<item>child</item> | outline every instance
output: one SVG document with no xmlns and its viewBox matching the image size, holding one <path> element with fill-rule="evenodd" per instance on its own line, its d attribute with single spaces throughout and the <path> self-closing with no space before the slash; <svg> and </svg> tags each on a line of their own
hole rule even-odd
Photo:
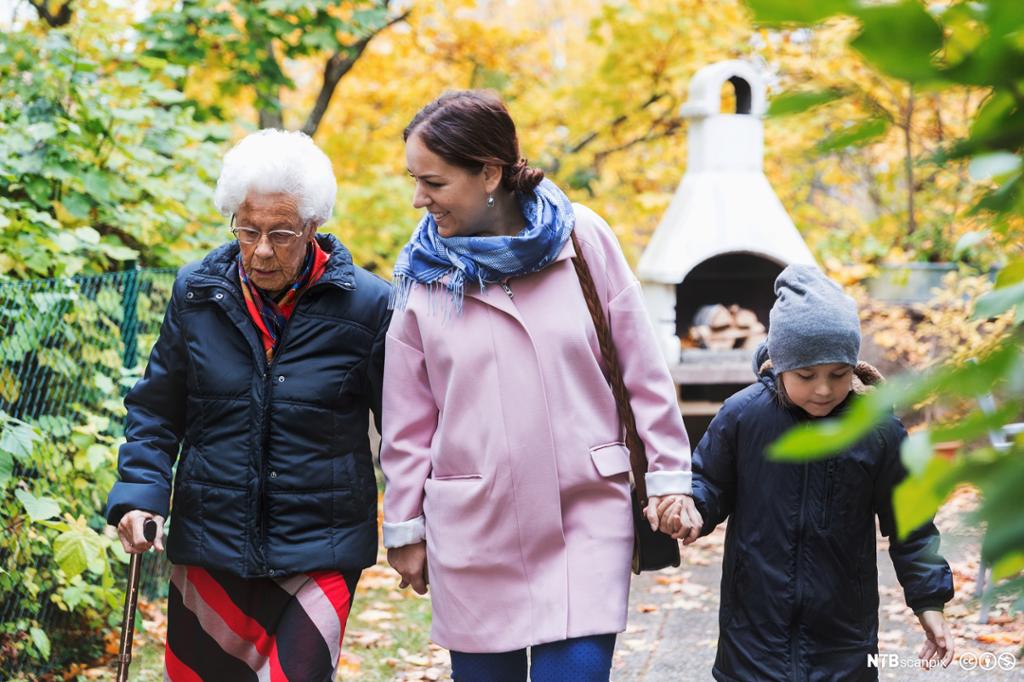
<svg viewBox="0 0 1024 682">
<path fill-rule="evenodd" d="M 930 521 L 901 541 L 896 537 L 892 501 L 893 488 L 907 474 L 900 461 L 900 444 L 907 433 L 894 415 L 855 445 L 827 459 L 804 463 L 769 461 L 765 449 L 791 427 L 811 419 L 842 414 L 854 394 L 882 378 L 872 366 L 858 362 L 860 330 L 856 304 L 814 266 L 788 266 L 774 283 L 777 300 L 771 311 L 769 335 L 754 357 L 757 382 L 727 400 L 699 444 L 693 456 L 693 497 L 704 522 L 701 534 L 706 535 L 728 517 L 721 594 L 719 644 L 712 675 L 719 680 L 855 680 L 877 678 L 877 669 L 868 665 L 868 654 L 877 653 L 879 601 L 874 516 L 879 518 L 881 532 L 890 539 L 889 553 L 909 606 L 915 611 L 927 638 L 919 654 L 929 665 L 941 659 L 947 667 L 953 656 L 953 637 L 941 611 L 954 592 L 949 566 L 937 552 L 940 534 Z M 665 514 L 661 527 L 683 537 L 690 531 L 685 520 Z"/>
</svg>

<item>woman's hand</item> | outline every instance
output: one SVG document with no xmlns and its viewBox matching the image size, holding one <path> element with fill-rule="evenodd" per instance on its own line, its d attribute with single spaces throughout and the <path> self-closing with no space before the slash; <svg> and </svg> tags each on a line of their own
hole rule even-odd
<svg viewBox="0 0 1024 682">
<path fill-rule="evenodd" d="M 414 591 L 419 594 L 426 594 L 429 582 L 427 564 L 426 542 L 422 541 L 417 543 L 389 549 L 387 553 L 388 562 L 401 576 L 400 588 L 411 586 Z"/>
<path fill-rule="evenodd" d="M 697 539 L 703 526 L 703 518 L 696 509 L 691 496 L 687 495 L 650 496 L 645 512 L 648 520 L 653 530 L 658 530 L 678 540 L 682 540 L 684 545 L 689 545 Z"/>
<path fill-rule="evenodd" d="M 164 551 L 164 518 L 153 513 L 141 510 L 133 510 L 123 516 L 117 526 L 118 535 L 124 549 L 129 554 L 143 553 L 153 547 L 158 551 Z M 152 519 L 156 522 L 157 528 L 156 535 L 152 543 L 146 540 L 144 536 L 144 525 L 147 519 Z"/>
</svg>

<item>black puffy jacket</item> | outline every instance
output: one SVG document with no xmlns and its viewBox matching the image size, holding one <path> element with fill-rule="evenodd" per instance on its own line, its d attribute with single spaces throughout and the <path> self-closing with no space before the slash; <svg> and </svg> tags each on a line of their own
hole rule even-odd
<svg viewBox="0 0 1024 682">
<path fill-rule="evenodd" d="M 719 680 L 848 680 L 877 679 L 877 669 L 867 667 L 867 654 L 877 652 L 879 594 L 877 578 L 875 515 L 890 544 L 889 552 L 909 606 L 916 611 L 928 607 L 939 608 L 953 596 L 952 575 L 947 563 L 938 553 L 939 534 L 930 521 L 901 542 L 897 540 L 891 499 L 894 486 L 907 474 L 900 461 L 900 444 L 907 433 L 894 415 L 842 454 L 809 463 L 785 463 L 768 460 L 764 450 L 789 428 L 812 417 L 798 407 L 782 407 L 776 395 L 774 372 L 763 368 L 757 382 L 728 399 L 695 450 L 693 460 L 695 504 L 705 520 L 704 535 L 728 517 L 721 589 L 719 644 L 712 675 Z M 847 408 L 849 397 L 833 414 Z M 759 369 L 766 355 L 754 360 Z"/>
<path fill-rule="evenodd" d="M 272 362 L 268 366 L 256 327 L 246 311 L 236 271 L 237 243 L 228 243 L 179 271 L 161 330 L 144 375 L 127 396 L 126 442 L 119 451 L 119 479 L 108 497 L 107 520 L 115 525 L 128 510 L 142 509 L 166 516 L 170 505 L 172 465 L 177 461 L 167 552 L 171 562 L 222 569 L 244 577 L 273 576 L 323 569 L 354 570 L 374 564 L 376 552 L 376 488 L 368 434 L 371 409 L 379 424 L 385 336 L 390 320 L 388 283 L 353 265 L 349 251 L 332 235 L 318 235 L 319 245 L 331 255 L 322 277 L 301 296 L 282 334 Z"/>
</svg>

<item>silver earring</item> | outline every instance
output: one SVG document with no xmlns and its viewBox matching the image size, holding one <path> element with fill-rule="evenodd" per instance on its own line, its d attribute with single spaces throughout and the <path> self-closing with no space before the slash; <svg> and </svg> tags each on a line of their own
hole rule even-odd
<svg viewBox="0 0 1024 682">
<path fill-rule="evenodd" d="M 492 208 L 495 204 L 495 200 L 493 195 L 488 195 L 488 197 L 486 203 L 487 208 Z"/>
</svg>

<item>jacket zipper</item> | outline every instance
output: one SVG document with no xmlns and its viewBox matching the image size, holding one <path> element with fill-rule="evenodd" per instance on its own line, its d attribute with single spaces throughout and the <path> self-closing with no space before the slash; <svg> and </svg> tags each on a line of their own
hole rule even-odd
<svg viewBox="0 0 1024 682">
<path fill-rule="evenodd" d="M 507 279 L 499 283 L 505 292 L 508 296 L 510 300 L 514 300 L 514 294 L 509 284 Z"/>
<path fill-rule="evenodd" d="M 824 500 L 821 525 L 822 530 L 826 530 L 830 527 L 832 502 L 836 464 L 834 459 L 829 459 L 826 463 L 825 481 Z"/>
<path fill-rule="evenodd" d="M 259 444 L 259 475 L 258 479 L 257 514 L 259 522 L 258 554 L 262 563 L 262 573 L 269 573 L 269 568 L 266 549 L 266 539 L 267 533 L 265 513 L 267 507 L 265 486 L 266 472 L 266 452 L 268 448 L 269 432 L 269 411 L 270 401 L 269 397 L 272 386 L 273 365 L 264 361 L 262 375 L 264 382 L 264 398 L 262 408 L 261 421 L 262 425 Z"/>
<path fill-rule="evenodd" d="M 279 337 L 274 355 L 269 363 L 264 362 L 264 391 L 263 412 L 259 470 L 259 530 L 260 553 L 263 561 L 263 572 L 274 576 L 274 569 L 270 567 L 267 555 L 267 515 L 268 499 L 266 487 L 268 472 L 267 454 L 269 447 L 271 395 L 277 363 L 285 344 L 292 322 L 299 314 L 301 301 L 309 293 L 308 289 L 296 303 L 291 316 L 287 319 Z M 341 285 L 345 290 L 352 290 L 349 286 Z"/>
<path fill-rule="evenodd" d="M 802 558 L 802 539 L 804 528 L 807 489 L 808 485 L 809 463 L 803 463 L 801 474 L 801 491 L 799 515 L 796 539 L 794 576 L 795 588 L 794 610 L 792 615 L 791 636 L 791 679 L 795 681 L 801 681 L 799 661 L 799 644 L 800 612 L 802 608 L 800 569 Z"/>
</svg>

